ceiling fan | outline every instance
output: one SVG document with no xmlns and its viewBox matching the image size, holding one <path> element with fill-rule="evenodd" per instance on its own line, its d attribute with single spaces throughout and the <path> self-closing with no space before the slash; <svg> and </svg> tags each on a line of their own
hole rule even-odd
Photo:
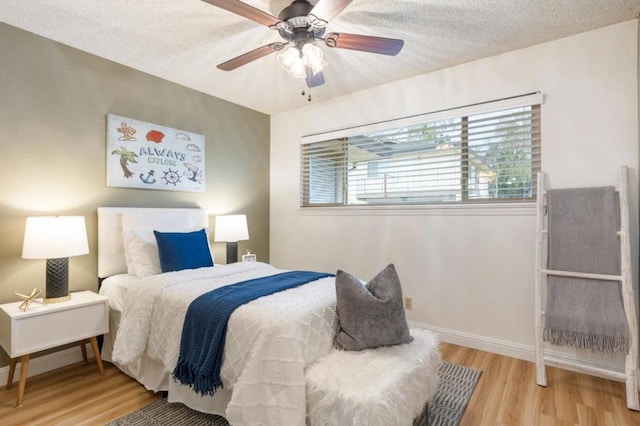
<svg viewBox="0 0 640 426">
<path fill-rule="evenodd" d="M 254 21 L 278 31 L 284 42 L 274 42 L 245 53 L 218 65 L 219 70 L 230 71 L 272 53 L 282 51 L 278 59 L 280 65 L 296 77 L 305 78 L 308 87 L 315 87 L 324 84 L 322 69 L 326 63 L 323 59 L 321 49 L 313 44 L 317 40 L 322 40 L 329 48 L 337 48 L 389 55 L 397 55 L 404 45 L 404 40 L 334 32 L 325 34 L 327 24 L 354 0 L 321 0 L 314 6 L 307 0 L 295 0 L 281 11 L 276 17 L 238 0 L 202 0 L 208 3 Z M 293 45 L 291 49 L 283 50 L 289 44 Z"/>
</svg>

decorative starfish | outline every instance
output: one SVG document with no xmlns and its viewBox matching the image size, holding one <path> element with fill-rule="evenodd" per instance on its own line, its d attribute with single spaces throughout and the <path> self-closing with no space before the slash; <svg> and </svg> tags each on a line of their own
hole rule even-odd
<svg viewBox="0 0 640 426">
<path fill-rule="evenodd" d="M 34 288 L 32 292 L 29 296 L 14 292 L 14 294 L 24 300 L 23 301 L 19 306 L 19 309 L 21 309 L 26 312 L 31 302 L 32 302 L 40 295 L 41 291 L 40 289 Z"/>
</svg>

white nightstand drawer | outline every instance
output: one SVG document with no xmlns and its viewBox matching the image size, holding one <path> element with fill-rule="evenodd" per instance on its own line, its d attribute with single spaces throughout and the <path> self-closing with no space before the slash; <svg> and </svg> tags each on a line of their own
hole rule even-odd
<svg viewBox="0 0 640 426">
<path fill-rule="evenodd" d="M 26 312 L 17 309 L 19 303 L 2 305 L 0 312 L 0 343 L 12 358 L 65 344 L 82 340 L 108 332 L 108 306 L 106 298 L 91 292 L 74 292 L 70 301 L 47 305 L 32 304 Z"/>
</svg>

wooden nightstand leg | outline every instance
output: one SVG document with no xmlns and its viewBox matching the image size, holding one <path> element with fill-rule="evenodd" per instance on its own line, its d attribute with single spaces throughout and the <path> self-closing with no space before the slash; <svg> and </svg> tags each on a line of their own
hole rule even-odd
<svg viewBox="0 0 640 426">
<path fill-rule="evenodd" d="M 88 361 L 86 346 L 87 341 L 86 340 L 82 340 L 80 344 L 84 363 L 87 363 Z"/>
<path fill-rule="evenodd" d="M 10 367 L 9 369 L 7 382 L 6 389 L 8 390 L 12 387 L 14 374 L 15 372 L 17 362 L 17 358 L 12 358 L 10 361 Z"/>
<path fill-rule="evenodd" d="M 21 367 L 17 399 L 16 408 L 19 408 L 22 404 L 25 388 L 29 361 L 30 355 L 22 355 L 21 362 Z"/>
<path fill-rule="evenodd" d="M 103 374 L 104 376 L 104 369 L 103 364 L 100 353 L 98 347 L 98 345 L 96 337 L 91 337 L 90 340 L 91 345 L 98 368 L 102 376 Z"/>
</svg>

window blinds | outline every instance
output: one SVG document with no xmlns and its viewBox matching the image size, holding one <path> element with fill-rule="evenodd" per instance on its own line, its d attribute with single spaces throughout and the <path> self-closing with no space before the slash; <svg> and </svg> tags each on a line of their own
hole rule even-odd
<svg viewBox="0 0 640 426">
<path fill-rule="evenodd" d="M 300 203 L 302 207 L 322 206 L 414 204 L 522 201 L 535 201 L 536 174 L 540 167 L 541 148 L 540 127 L 540 93 L 509 99 L 365 126 L 303 138 L 301 148 L 301 174 Z"/>
</svg>

